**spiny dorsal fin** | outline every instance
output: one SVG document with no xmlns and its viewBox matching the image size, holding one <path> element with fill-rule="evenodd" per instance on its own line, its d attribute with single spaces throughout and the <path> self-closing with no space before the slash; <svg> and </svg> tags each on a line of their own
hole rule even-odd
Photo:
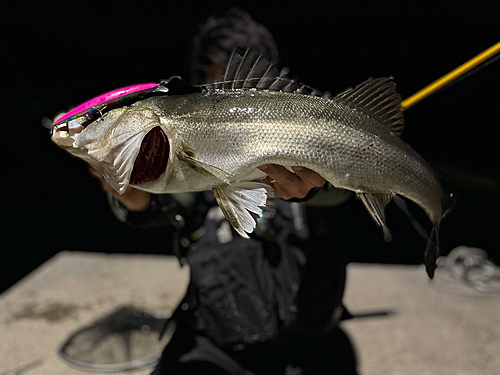
<svg viewBox="0 0 500 375">
<path fill-rule="evenodd" d="M 221 90 L 231 90 L 252 89 L 278 91 L 311 95 L 316 96 L 320 96 L 321 92 L 286 76 L 288 70 L 284 69 L 280 72 L 276 66 L 264 58 L 257 51 L 252 49 L 247 49 L 242 55 L 235 49 L 231 56 L 224 75 L 222 79 L 211 84 L 203 85 L 201 87 L 204 91 L 211 92 Z"/>
<path fill-rule="evenodd" d="M 339 94 L 335 97 L 348 101 L 364 109 L 374 116 L 383 123 L 387 125 L 396 135 L 401 136 L 404 125 L 403 113 L 400 109 L 401 98 L 400 94 L 396 92 L 395 84 L 393 80 L 389 78 L 380 78 L 373 80 L 369 80 L 352 89 L 349 89 Z"/>
</svg>

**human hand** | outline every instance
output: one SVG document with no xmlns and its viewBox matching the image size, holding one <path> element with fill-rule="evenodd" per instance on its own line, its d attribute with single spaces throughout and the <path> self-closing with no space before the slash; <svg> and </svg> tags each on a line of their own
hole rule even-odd
<svg viewBox="0 0 500 375">
<path fill-rule="evenodd" d="M 130 211 L 145 211 L 149 207 L 151 200 L 150 193 L 128 186 L 123 194 L 118 193 L 109 183 L 107 183 L 101 173 L 91 166 L 88 171 L 101 182 L 101 188 L 106 192 L 108 192 L 124 206 Z"/>
<path fill-rule="evenodd" d="M 266 164 L 257 168 L 269 175 L 261 181 L 273 187 L 275 197 L 287 200 L 289 199 L 296 198 L 301 199 L 307 196 L 310 190 L 315 187 L 319 187 L 326 183 L 325 179 L 315 172 L 307 168 L 301 167 L 291 167 L 295 173 L 293 173 L 281 166 L 274 164 Z"/>
</svg>

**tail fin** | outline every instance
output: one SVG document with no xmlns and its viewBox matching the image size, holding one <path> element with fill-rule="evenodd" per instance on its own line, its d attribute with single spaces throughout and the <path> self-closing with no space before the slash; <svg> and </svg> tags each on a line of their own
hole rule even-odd
<svg viewBox="0 0 500 375">
<path fill-rule="evenodd" d="M 434 225 L 429 236 L 427 246 L 424 255 L 424 262 L 426 269 L 426 271 L 430 279 L 433 279 L 435 270 L 437 266 L 436 265 L 436 261 L 439 254 L 439 245 L 438 234 L 438 230 Z"/>
<path fill-rule="evenodd" d="M 439 246 L 438 229 L 442 220 L 451 212 L 456 202 L 452 194 L 446 194 L 443 198 L 443 205 L 444 209 L 440 220 L 438 224 L 433 227 L 429 236 L 427 246 L 424 255 L 424 262 L 428 276 L 432 279 L 436 268 L 436 261 L 439 254 Z"/>
</svg>

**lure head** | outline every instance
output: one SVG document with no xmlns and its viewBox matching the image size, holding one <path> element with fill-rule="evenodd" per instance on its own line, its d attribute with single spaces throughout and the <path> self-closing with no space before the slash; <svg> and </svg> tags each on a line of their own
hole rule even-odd
<svg viewBox="0 0 500 375">
<path fill-rule="evenodd" d="M 157 93 L 164 93 L 169 90 L 162 84 L 145 83 L 125 87 L 110 91 L 87 101 L 57 119 L 52 129 L 52 140 L 61 147 L 72 154 L 84 160 L 102 173 L 107 182 L 111 184 L 118 192 L 123 193 L 129 184 L 139 184 L 151 181 L 157 178 L 165 171 L 169 153 L 169 142 L 160 126 L 159 112 L 156 107 L 147 103 L 144 99 Z"/>
</svg>

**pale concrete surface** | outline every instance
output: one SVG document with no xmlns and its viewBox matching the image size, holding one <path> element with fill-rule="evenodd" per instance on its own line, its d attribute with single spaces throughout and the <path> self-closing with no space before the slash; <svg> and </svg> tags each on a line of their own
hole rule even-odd
<svg viewBox="0 0 500 375">
<path fill-rule="evenodd" d="M 179 269 L 177 258 L 153 255 L 113 255 L 73 252 L 63 252 L 58 254 L 0 296 L 0 375 L 70 375 L 91 374 L 90 372 L 80 371 L 70 367 L 58 357 L 57 352 L 59 348 L 72 332 L 111 312 L 119 306 L 129 304 L 149 312 L 158 311 L 171 312 L 183 297 L 189 276 L 189 267 Z M 145 369 L 126 373 L 134 375 L 149 375 L 153 369 Z M 16 372 L 26 366 L 26 371 Z"/>
<path fill-rule="evenodd" d="M 348 266 L 348 279 L 345 302 L 353 313 L 395 307 L 400 313 L 391 317 L 353 320 L 341 323 L 351 337 L 356 347 L 362 375 L 484 374 L 491 375 L 500 374 L 500 298 L 465 297 L 446 293 L 430 287 L 421 267 L 353 264 Z M 147 311 L 171 311 L 182 297 L 188 280 L 188 268 L 180 269 L 176 259 L 168 256 L 136 255 L 109 255 L 90 253 L 62 252 L 0 296 L 0 375 L 74 375 L 91 374 L 70 367 L 57 357 L 57 350 L 71 332 L 125 304 L 131 304 Z M 151 368 L 127 373 L 134 375 L 150 374 Z M 23 372 L 12 371 L 30 364 L 34 365 Z"/>
<path fill-rule="evenodd" d="M 399 313 L 391 317 L 362 319 L 343 322 L 342 325 L 351 337 L 357 349 L 361 375 L 462 375 L 493 375 L 500 374 L 500 298 L 468 297 L 447 293 L 430 287 L 431 281 L 426 278 L 423 267 L 412 266 L 352 264 L 348 266 L 347 288 L 344 302 L 352 312 L 393 307 L 398 309 Z"/>
</svg>

